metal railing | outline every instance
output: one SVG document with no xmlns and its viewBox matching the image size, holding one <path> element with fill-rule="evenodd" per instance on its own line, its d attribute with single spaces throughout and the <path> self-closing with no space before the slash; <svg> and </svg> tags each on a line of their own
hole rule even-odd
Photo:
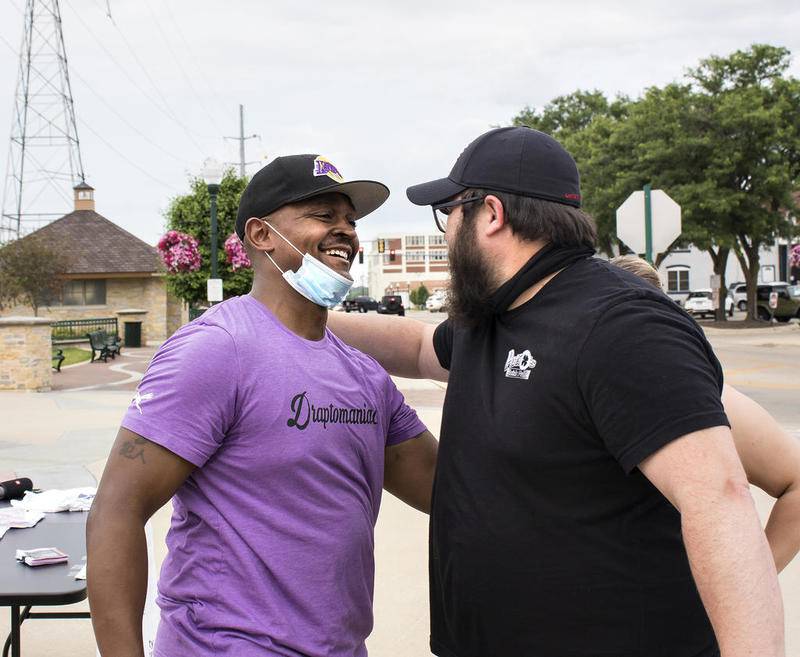
<svg viewBox="0 0 800 657">
<path fill-rule="evenodd" d="M 193 321 L 199 317 L 204 313 L 207 308 L 201 307 L 189 307 L 189 321 Z"/>
<path fill-rule="evenodd" d="M 85 340 L 87 333 L 98 331 L 104 331 L 110 335 L 118 335 L 118 320 L 115 316 L 114 318 L 104 318 L 84 319 L 57 321 L 52 324 L 52 339 L 53 343 L 76 341 L 77 340 Z"/>
</svg>

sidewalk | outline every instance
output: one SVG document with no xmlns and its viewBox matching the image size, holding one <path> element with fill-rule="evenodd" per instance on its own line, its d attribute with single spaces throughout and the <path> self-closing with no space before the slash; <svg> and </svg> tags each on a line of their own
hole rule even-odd
<svg viewBox="0 0 800 657">
<path fill-rule="evenodd" d="M 98 390 L 108 389 L 127 390 L 135 390 L 149 362 L 156 351 L 156 347 L 143 347 L 141 348 L 123 348 L 123 353 L 119 355 L 113 360 L 109 358 L 107 362 L 97 360 L 93 362 L 88 361 L 64 368 L 59 372 L 53 372 L 52 381 L 52 391 Z"/>
<path fill-rule="evenodd" d="M 41 487 L 67 487 L 93 485 L 99 478 L 122 417 L 130 402 L 136 381 L 154 350 L 129 350 L 124 358 L 104 364 L 86 364 L 67 369 L 58 383 L 64 387 L 49 393 L 1 393 L 0 399 L 0 470 L 20 476 L 29 476 Z M 430 654 L 428 646 L 427 517 L 409 508 L 385 492 L 376 529 L 375 627 L 367 643 L 372 657 L 419 657 Z M 58 621 L 34 620 L 23 625 L 24 654 L 28 657 L 42 657 L 57 654 L 61 657 L 93 657 L 95 648 L 90 622 L 83 620 Z M 445 385 L 431 381 L 396 378 L 396 383 L 433 433 L 438 436 Z M 800 560 L 794 560 L 781 577 L 787 623 L 787 657 L 800 657 Z M 164 538 L 169 525 L 171 506 L 167 505 L 153 516 L 157 568 L 165 556 Z M 758 489 L 752 489 L 761 518 L 766 520 L 772 500 Z M 8 613 L 3 609 L 0 618 L 0 636 L 8 632 Z M 85 602 L 74 609 L 86 609 Z"/>
</svg>

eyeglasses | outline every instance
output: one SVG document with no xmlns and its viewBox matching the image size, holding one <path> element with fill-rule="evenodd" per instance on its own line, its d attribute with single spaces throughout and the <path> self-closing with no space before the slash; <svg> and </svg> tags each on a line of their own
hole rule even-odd
<svg viewBox="0 0 800 657">
<path fill-rule="evenodd" d="M 442 203 L 432 205 L 432 210 L 437 227 L 442 233 L 446 233 L 447 222 L 449 215 L 455 207 L 482 200 L 486 197 L 482 196 L 476 197 L 464 198 Z"/>
</svg>

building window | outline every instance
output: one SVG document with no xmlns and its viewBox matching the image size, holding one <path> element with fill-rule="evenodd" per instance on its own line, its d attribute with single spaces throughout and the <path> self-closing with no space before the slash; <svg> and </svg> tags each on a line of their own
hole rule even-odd
<svg viewBox="0 0 800 657">
<path fill-rule="evenodd" d="M 775 282 L 775 265 L 762 265 L 760 273 L 761 282 L 768 283 Z"/>
<path fill-rule="evenodd" d="M 673 293 L 680 293 L 689 292 L 689 268 L 672 268 L 667 271 L 668 277 L 668 292 Z"/>
<path fill-rule="evenodd" d="M 446 246 L 445 237 L 443 234 L 438 234 L 436 235 L 432 235 L 428 237 L 428 242 L 429 246 Z"/>
<path fill-rule="evenodd" d="M 406 246 L 425 246 L 425 235 L 411 235 L 406 237 Z"/>
<path fill-rule="evenodd" d="M 425 258 L 425 255 L 423 251 L 409 251 L 405 253 L 407 263 L 418 262 L 424 262 Z"/>
<path fill-rule="evenodd" d="M 442 262 L 447 261 L 447 251 L 441 250 L 435 251 L 430 251 L 430 262 Z"/>
<path fill-rule="evenodd" d="M 61 305 L 70 306 L 95 305 L 106 305 L 106 280 L 102 279 L 93 279 L 91 280 L 72 280 L 66 281 L 62 293 L 62 301 Z"/>
</svg>

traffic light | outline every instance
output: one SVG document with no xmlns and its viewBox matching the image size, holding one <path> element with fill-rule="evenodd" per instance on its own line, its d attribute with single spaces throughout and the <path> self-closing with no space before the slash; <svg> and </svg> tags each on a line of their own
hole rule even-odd
<svg viewBox="0 0 800 657">
<path fill-rule="evenodd" d="M 385 241 L 383 238 L 379 238 L 377 242 L 378 249 L 378 253 L 383 254 L 385 251 Z"/>
<path fill-rule="evenodd" d="M 364 248 L 359 246 L 358 261 L 359 264 L 363 264 L 364 260 Z"/>
<path fill-rule="evenodd" d="M 389 259 L 391 262 L 395 261 L 395 251 L 393 248 L 389 253 Z"/>
</svg>

